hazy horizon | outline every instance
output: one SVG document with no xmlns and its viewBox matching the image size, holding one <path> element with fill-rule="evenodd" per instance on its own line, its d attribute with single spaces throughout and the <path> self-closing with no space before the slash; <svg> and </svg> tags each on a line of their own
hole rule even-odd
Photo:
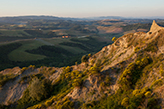
<svg viewBox="0 0 164 109">
<path fill-rule="evenodd" d="M 164 15 L 162 15 L 164 8 L 163 6 L 164 2 L 163 0 L 136 0 L 114 0 L 116 1 L 110 0 L 85 0 L 81 1 L 71 0 L 59 0 L 61 1 L 53 0 L 34 0 L 36 1 L 28 0 L 16 0 L 12 1 L 8 0 L 4 0 L 6 1 L 1 1 L 0 8 L 0 17 L 24 16 L 35 15 L 39 15 L 63 17 L 82 18 L 90 17 L 109 16 L 133 17 L 154 17 L 152 16 L 159 17 L 163 17 Z"/>
</svg>

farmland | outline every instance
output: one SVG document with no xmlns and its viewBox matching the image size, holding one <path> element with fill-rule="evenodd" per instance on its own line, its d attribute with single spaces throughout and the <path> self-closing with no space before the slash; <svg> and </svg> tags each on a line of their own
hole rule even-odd
<svg viewBox="0 0 164 109">
<path fill-rule="evenodd" d="M 41 66 L 43 65 L 50 66 L 54 66 L 71 65 L 76 63 L 74 62 L 80 62 L 81 57 L 86 54 L 91 53 L 93 53 L 99 50 L 104 46 L 107 44 L 111 43 L 111 39 L 108 39 L 104 40 L 103 41 L 103 36 L 100 41 L 96 39 L 100 39 L 100 38 L 96 36 L 94 37 L 74 38 L 65 39 L 59 38 L 49 38 L 35 39 L 23 40 L 5 43 L 6 44 L 1 44 L 2 49 L 2 53 L 3 53 L 3 49 L 6 45 L 10 51 L 6 53 L 7 57 L 5 59 L 9 61 L 4 61 L 3 64 L 1 66 L 2 69 L 7 66 L 2 67 L 4 66 L 3 65 L 8 64 L 12 67 L 15 66 L 19 66 L 21 67 L 29 65 L 34 64 L 37 66 Z M 14 49 L 10 49 L 12 47 L 11 44 L 16 44 L 20 45 Z"/>
<path fill-rule="evenodd" d="M 43 18 L 45 17 L 39 17 L 28 16 L 30 17 L 6 18 L 0 19 L 0 47 L 1 57 L 0 55 L 1 60 L 0 61 L 1 65 L 0 70 L 6 68 L 18 66 L 21 67 L 32 65 L 41 66 L 53 66 L 58 67 L 63 66 L 74 65 L 75 62 L 80 63 L 82 56 L 91 53 L 93 54 L 100 50 L 103 47 L 112 43 L 112 37 L 119 37 L 127 33 L 142 31 L 147 32 L 149 29 L 151 20 L 119 20 L 115 19 L 97 20 L 74 20 L 76 19 L 68 20 L 64 19 L 54 18 L 49 19 L 49 17 Z M 160 19 L 158 24 L 163 25 L 163 23 Z"/>
</svg>

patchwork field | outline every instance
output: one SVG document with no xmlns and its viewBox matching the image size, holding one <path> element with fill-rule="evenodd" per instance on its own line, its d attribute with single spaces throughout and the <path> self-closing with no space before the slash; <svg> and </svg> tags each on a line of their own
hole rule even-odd
<svg viewBox="0 0 164 109">
<path fill-rule="evenodd" d="M 49 66 L 62 66 L 75 64 L 75 62 L 80 62 L 83 55 L 90 53 L 94 53 L 99 50 L 104 46 L 108 44 L 112 43 L 111 38 L 101 37 L 95 36 L 93 37 L 88 37 L 68 38 L 39 38 L 24 40 L 9 42 L 2 43 L 0 44 L 1 50 L 0 50 L 2 55 L 0 57 L 2 60 L 0 61 L 1 65 L 1 69 L 11 66 L 12 67 L 16 66 L 20 66 L 21 67 L 35 64 L 36 66 L 40 66 L 44 65 Z M 5 50 L 6 46 L 8 51 Z"/>
<path fill-rule="evenodd" d="M 15 37 L 13 36 L 17 37 L 21 37 L 30 36 L 30 35 L 22 30 L 10 30 L 4 29 L 0 29 L 0 36 L 10 36 Z"/>
<path fill-rule="evenodd" d="M 36 19 L 32 17 L 23 19 L 21 18 L 7 18 L 1 19 L 0 23 L 0 69 L 1 70 L 6 68 L 18 66 L 21 67 L 32 65 L 36 65 L 37 67 L 42 66 L 53 66 L 57 67 L 71 65 L 75 64 L 75 62 L 80 63 L 82 56 L 91 53 L 93 54 L 99 51 L 103 47 L 112 43 L 112 38 L 115 37 L 117 38 L 127 33 L 131 33 L 141 31 L 146 31 L 150 29 L 150 24 L 147 24 L 152 20 L 143 20 L 141 24 L 139 20 L 120 20 L 112 19 L 89 21 L 91 20 L 66 20 L 58 19 L 54 20 L 42 19 Z M 159 20 L 161 26 L 164 24 Z"/>
<path fill-rule="evenodd" d="M 30 50 L 35 49 L 43 45 L 45 45 L 45 44 L 39 41 L 35 40 L 30 40 L 32 41 L 26 41 L 18 42 L 22 44 L 22 46 L 18 48 L 17 49 L 12 51 L 12 52 L 8 54 L 9 59 L 13 61 L 33 61 L 43 59 L 47 56 L 37 54 L 33 54 L 26 52 L 26 50 Z"/>
</svg>

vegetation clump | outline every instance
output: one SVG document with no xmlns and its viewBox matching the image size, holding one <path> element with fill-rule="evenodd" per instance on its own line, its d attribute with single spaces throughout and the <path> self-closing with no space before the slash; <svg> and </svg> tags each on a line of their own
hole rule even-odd
<svg viewBox="0 0 164 109">
<path fill-rule="evenodd" d="M 116 37 L 113 37 L 112 40 L 113 41 L 115 42 L 117 39 Z"/>
<path fill-rule="evenodd" d="M 88 62 L 89 56 L 87 55 L 83 55 L 81 59 L 81 62 Z"/>
<path fill-rule="evenodd" d="M 13 80 L 16 76 L 17 78 L 17 75 L 10 73 L 12 74 L 1 74 L 0 72 L 0 87 L 1 87 L 7 82 L 10 80 Z"/>
<path fill-rule="evenodd" d="M 22 97 L 18 102 L 18 106 L 16 107 L 21 108 L 22 108 L 33 105 L 50 96 L 52 90 L 50 89 L 52 89 L 50 81 L 45 79 L 41 80 L 39 80 L 36 76 L 31 82 L 29 86 L 25 91 Z"/>
<path fill-rule="evenodd" d="M 157 52 L 158 49 L 156 44 L 155 41 L 150 43 L 149 43 L 145 49 L 143 50 L 150 52 L 150 51 L 153 52 Z"/>
</svg>

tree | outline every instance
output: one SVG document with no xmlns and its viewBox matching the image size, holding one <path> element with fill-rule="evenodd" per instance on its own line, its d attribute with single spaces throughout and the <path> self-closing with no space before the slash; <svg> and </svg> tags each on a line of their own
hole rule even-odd
<svg viewBox="0 0 164 109">
<path fill-rule="evenodd" d="M 48 96 L 48 91 L 46 89 L 47 86 L 45 86 L 44 82 L 39 80 L 38 78 L 33 78 L 33 79 L 29 87 L 29 93 L 30 97 L 34 100 L 40 101 Z"/>
</svg>

